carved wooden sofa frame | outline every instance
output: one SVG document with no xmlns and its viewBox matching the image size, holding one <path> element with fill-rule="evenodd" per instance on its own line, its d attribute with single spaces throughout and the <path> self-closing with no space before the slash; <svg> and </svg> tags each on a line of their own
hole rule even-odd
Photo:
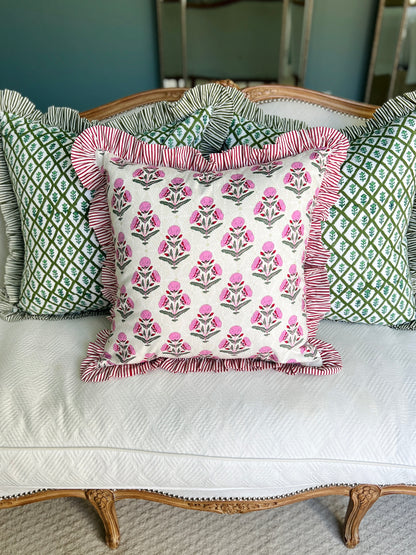
<svg viewBox="0 0 416 555">
<path fill-rule="evenodd" d="M 416 485 L 406 485 L 402 484 L 390 485 L 360 484 L 345 485 L 333 484 L 273 498 L 215 499 L 191 499 L 144 490 L 121 489 L 117 490 L 103 489 L 70 489 L 44 490 L 0 499 L 0 510 L 57 498 L 72 497 L 86 499 L 96 510 L 104 525 L 106 544 L 115 550 L 120 544 L 120 532 L 115 504 L 120 499 L 139 499 L 157 502 L 188 509 L 199 510 L 230 515 L 238 513 L 245 513 L 279 507 L 310 499 L 333 495 L 349 496 L 349 502 L 345 517 L 343 539 L 348 548 L 356 547 L 359 542 L 359 526 L 366 513 L 379 498 L 386 495 L 399 494 L 416 495 Z M 284 98 L 289 98 L 313 103 L 334 110 L 362 118 L 371 118 L 377 106 L 356 102 L 305 89 L 288 86 L 272 85 L 263 85 L 242 89 L 249 99 L 256 102 Z M 130 110 L 136 107 L 163 100 L 172 101 L 179 99 L 187 88 L 171 88 L 141 92 L 84 112 L 80 115 L 89 119 L 103 120 L 115 114 Z M 223 86 L 237 86 L 231 81 L 222 81 Z"/>
<path fill-rule="evenodd" d="M 402 485 L 379 486 L 370 484 L 360 484 L 355 486 L 341 485 L 332 485 L 300 492 L 281 497 L 260 499 L 210 500 L 190 499 L 172 496 L 145 490 L 72 489 L 64 490 L 48 490 L 30 493 L 15 497 L 5 498 L 0 501 L 0 509 L 16 507 L 37 502 L 59 498 L 70 497 L 85 499 L 90 502 L 97 512 L 104 525 L 106 544 L 112 549 L 116 549 L 120 542 L 120 530 L 115 505 L 116 501 L 124 499 L 138 499 L 157 502 L 186 509 L 197 510 L 229 515 L 271 509 L 315 498 L 333 495 L 349 496 L 349 503 L 345 517 L 343 537 L 345 544 L 348 548 L 354 548 L 360 543 L 359 526 L 366 513 L 379 498 L 386 495 L 399 494 L 416 495 L 416 486 Z"/>
</svg>

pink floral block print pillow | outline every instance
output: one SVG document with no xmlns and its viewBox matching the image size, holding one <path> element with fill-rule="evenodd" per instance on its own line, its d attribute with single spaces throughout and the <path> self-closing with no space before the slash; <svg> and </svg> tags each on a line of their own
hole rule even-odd
<svg viewBox="0 0 416 555">
<path fill-rule="evenodd" d="M 91 345 L 81 367 L 82 379 L 95 381 L 143 373 L 153 368 L 163 368 L 175 372 L 274 369 L 289 373 L 330 374 L 341 369 L 340 355 L 331 346 L 315 337 L 318 324 L 330 307 L 329 290 L 325 266 L 328 256 L 321 243 L 321 221 L 327 217 L 329 208 L 336 200 L 340 166 L 346 155 L 348 143 L 343 134 L 331 129 L 319 128 L 282 135 L 275 144 L 257 150 L 242 146 L 214 155 L 207 161 L 193 148 L 183 147 L 175 149 L 145 144 L 118 130 L 95 126 L 80 134 L 72 150 L 73 164 L 84 186 L 95 194 L 88 218 L 106 255 L 103 271 L 103 293 L 112 304 L 110 329 L 102 331 Z"/>
</svg>

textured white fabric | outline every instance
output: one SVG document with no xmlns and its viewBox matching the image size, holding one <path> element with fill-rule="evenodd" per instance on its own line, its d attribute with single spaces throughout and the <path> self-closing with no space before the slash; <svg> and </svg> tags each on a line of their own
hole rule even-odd
<svg viewBox="0 0 416 555">
<path fill-rule="evenodd" d="M 147 488 L 189 496 L 259 496 L 276 495 L 330 483 L 416 483 L 416 344 L 414 332 L 374 326 L 323 321 L 317 335 L 334 344 L 343 357 L 344 367 L 340 374 L 326 377 L 291 376 L 271 371 L 212 374 L 173 374 L 159 370 L 144 375 L 101 383 L 83 383 L 79 377 L 79 366 L 89 341 L 104 324 L 104 317 L 59 322 L 29 321 L 13 323 L 0 322 L 0 347 L 2 355 L 0 370 L 0 495 L 43 488 Z"/>
</svg>

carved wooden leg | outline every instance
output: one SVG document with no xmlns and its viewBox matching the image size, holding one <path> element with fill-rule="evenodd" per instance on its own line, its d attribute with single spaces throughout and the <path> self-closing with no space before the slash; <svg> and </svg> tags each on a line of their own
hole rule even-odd
<svg viewBox="0 0 416 555">
<path fill-rule="evenodd" d="M 357 546 L 360 540 L 359 535 L 359 526 L 363 517 L 379 497 L 380 497 L 381 491 L 380 487 L 372 485 L 359 485 L 351 489 L 350 494 L 350 500 L 346 515 L 344 533 L 344 539 L 345 543 L 348 548 L 353 548 Z"/>
<path fill-rule="evenodd" d="M 119 545 L 120 541 L 120 532 L 115 507 L 115 498 L 113 492 L 109 490 L 92 489 L 90 490 L 85 490 L 85 497 L 94 507 L 102 520 L 105 530 L 105 537 L 107 545 L 112 549 L 116 549 Z"/>
</svg>

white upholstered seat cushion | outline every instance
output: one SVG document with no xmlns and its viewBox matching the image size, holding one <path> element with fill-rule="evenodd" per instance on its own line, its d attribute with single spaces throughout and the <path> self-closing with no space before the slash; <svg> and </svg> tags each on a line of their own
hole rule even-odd
<svg viewBox="0 0 416 555">
<path fill-rule="evenodd" d="M 416 344 L 414 332 L 399 331 L 383 327 L 323 321 L 318 334 L 338 347 L 344 359 L 344 370 L 338 375 L 325 377 L 291 376 L 272 371 L 212 374 L 173 374 L 160 370 L 145 375 L 102 383 L 83 383 L 79 377 L 79 366 L 88 342 L 103 325 L 103 317 L 58 322 L 28 321 L 13 323 L 0 322 L 0 346 L 2 357 L 0 368 L 0 495 L 43 488 L 148 488 L 180 495 L 237 497 L 277 495 L 331 483 L 416 483 Z"/>
</svg>

